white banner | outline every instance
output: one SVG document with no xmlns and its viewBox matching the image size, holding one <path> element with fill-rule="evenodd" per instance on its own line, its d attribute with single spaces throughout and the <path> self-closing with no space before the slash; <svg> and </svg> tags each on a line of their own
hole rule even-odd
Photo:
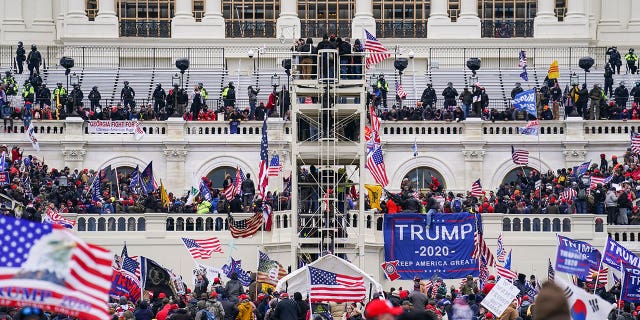
<svg viewBox="0 0 640 320">
<path fill-rule="evenodd" d="M 123 121 L 101 120 L 88 120 L 88 134 L 95 134 L 97 133 L 102 134 L 111 134 L 115 133 L 124 134 L 135 134 L 135 138 L 138 140 L 143 137 L 145 133 L 141 126 L 139 121 Z"/>
<path fill-rule="evenodd" d="M 607 319 L 610 312 L 616 306 L 608 302 L 596 295 L 591 294 L 580 288 L 564 280 L 560 277 L 555 277 L 554 282 L 561 288 L 562 288 L 569 303 L 569 307 L 572 313 L 573 319 L 597 320 L 602 319 Z"/>
<path fill-rule="evenodd" d="M 209 281 L 211 285 L 212 284 L 214 279 L 216 278 L 220 278 L 224 273 L 222 269 L 220 268 L 205 265 L 198 263 L 196 263 L 195 267 L 193 270 L 193 283 L 195 284 L 197 280 L 197 275 L 202 274 L 206 275 L 206 277 Z"/>
<path fill-rule="evenodd" d="M 497 317 L 498 317 L 503 313 L 516 297 L 520 290 L 509 282 L 503 277 L 496 284 L 491 290 L 487 296 L 482 300 L 481 304 L 487 308 L 490 311 Z"/>
</svg>

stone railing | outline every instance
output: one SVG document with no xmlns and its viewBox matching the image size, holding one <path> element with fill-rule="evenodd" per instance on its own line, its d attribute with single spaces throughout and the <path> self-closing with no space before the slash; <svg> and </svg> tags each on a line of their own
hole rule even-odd
<svg viewBox="0 0 640 320">
<path fill-rule="evenodd" d="M 537 216 L 527 215 L 506 214 L 502 216 L 502 232 L 572 232 L 574 228 L 577 224 L 584 224 L 592 226 L 594 232 L 604 232 L 603 220 L 606 217 L 587 214 L 559 215 L 539 215 Z M 483 217 L 490 217 L 490 215 L 486 215 Z"/>
</svg>

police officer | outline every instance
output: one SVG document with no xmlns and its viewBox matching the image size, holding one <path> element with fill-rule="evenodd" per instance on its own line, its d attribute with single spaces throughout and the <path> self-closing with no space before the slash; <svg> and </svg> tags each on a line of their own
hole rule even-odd
<svg viewBox="0 0 640 320">
<path fill-rule="evenodd" d="M 206 104 L 206 100 L 208 99 L 208 93 L 204 87 L 203 88 L 203 83 L 198 83 L 198 88 L 204 104 Z"/>
<path fill-rule="evenodd" d="M 637 70 L 636 62 L 638 61 L 638 56 L 634 53 L 634 49 L 630 48 L 628 53 L 625 56 L 625 61 L 626 59 L 628 69 L 631 71 L 631 74 L 635 74 Z"/>
<path fill-rule="evenodd" d="M 442 94 L 444 98 L 444 107 L 446 108 L 451 107 L 456 105 L 456 97 L 458 96 L 458 92 L 457 91 L 453 86 L 452 82 L 447 82 L 447 87 L 443 90 Z"/>
<path fill-rule="evenodd" d="M 38 104 L 39 102 L 41 108 L 44 108 L 45 104 L 47 106 L 51 106 L 51 91 L 47 88 L 47 84 L 45 83 L 44 82 L 37 92 L 37 96 Z"/>
<path fill-rule="evenodd" d="M 82 101 L 84 97 L 84 95 L 79 85 L 75 84 L 74 86 L 73 84 L 73 89 L 70 94 L 70 100 L 68 104 L 67 111 L 68 114 L 72 114 L 74 111 L 79 110 L 83 107 L 83 103 Z"/>
<path fill-rule="evenodd" d="M 433 88 L 431 83 L 428 83 L 422 94 L 421 99 L 422 106 L 426 109 L 427 105 L 431 109 L 436 102 L 437 100 L 437 95 L 434 89 Z"/>
<path fill-rule="evenodd" d="M 25 81 L 22 89 L 22 93 L 23 99 L 25 103 L 28 102 L 32 103 L 34 102 L 35 94 L 35 90 L 34 88 L 29 81 Z"/>
<path fill-rule="evenodd" d="M 128 81 L 124 81 L 124 86 L 121 91 L 121 97 L 120 97 L 123 102 L 123 106 L 132 109 L 136 106 L 134 100 L 135 96 L 135 92 L 133 88 L 129 87 L 129 83 Z"/>
<path fill-rule="evenodd" d="M 22 74 L 23 72 L 23 64 L 26 59 L 26 52 L 23 46 L 23 42 L 21 41 L 20 41 L 16 50 L 16 70 L 18 74 Z"/>
<path fill-rule="evenodd" d="M 620 86 L 616 88 L 614 92 L 614 99 L 618 107 L 623 108 L 625 108 L 629 97 L 629 92 L 627 88 L 625 86 L 624 82 L 620 82 Z"/>
<path fill-rule="evenodd" d="M 387 93 L 389 89 L 389 86 L 385 79 L 383 74 L 380 74 L 377 81 L 376 85 L 376 89 L 379 90 L 380 95 L 380 99 L 378 101 L 381 99 L 384 108 L 387 108 Z"/>
<path fill-rule="evenodd" d="M 66 104 L 67 96 L 67 92 L 65 88 L 63 87 L 61 82 L 58 82 L 53 94 L 54 101 L 56 102 L 56 107 L 61 106 Z"/>
<path fill-rule="evenodd" d="M 234 83 L 233 82 L 229 82 L 228 86 L 224 88 L 222 92 L 222 96 L 225 108 L 228 106 L 234 107 L 235 105 L 235 99 L 236 99 Z"/>
<path fill-rule="evenodd" d="M 154 111 L 157 115 L 158 114 L 160 109 L 163 109 L 165 106 L 165 101 L 167 97 L 166 94 L 165 90 L 162 88 L 160 83 L 157 83 L 156 87 L 152 95 L 152 96 L 154 100 Z"/>
<path fill-rule="evenodd" d="M 92 111 L 94 111 L 98 108 L 100 107 L 101 94 L 100 93 L 97 86 L 94 86 L 90 92 L 88 96 L 88 98 L 90 101 L 90 106 Z"/>
<path fill-rule="evenodd" d="M 6 95 L 10 96 L 14 96 L 17 95 L 17 83 L 10 71 L 6 71 L 5 74 L 5 78 L 3 79 L 3 83 L 5 86 L 5 91 Z"/>
<path fill-rule="evenodd" d="M 41 64 L 42 60 L 41 55 L 37 48 L 35 44 L 32 44 L 31 49 L 27 58 L 28 68 L 30 72 L 30 76 L 32 76 L 35 69 L 35 72 L 39 74 L 39 68 Z"/>
</svg>

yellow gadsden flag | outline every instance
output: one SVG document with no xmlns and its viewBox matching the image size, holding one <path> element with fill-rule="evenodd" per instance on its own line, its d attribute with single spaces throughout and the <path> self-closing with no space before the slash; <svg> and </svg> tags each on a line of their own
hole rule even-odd
<svg viewBox="0 0 640 320">
<path fill-rule="evenodd" d="M 380 204 L 383 188 L 379 185 L 373 185 L 365 184 L 365 186 L 364 186 L 368 193 L 370 207 L 373 209 L 381 209 Z"/>
<path fill-rule="evenodd" d="M 548 79 L 557 79 L 560 77 L 559 66 L 558 62 L 559 61 L 555 60 L 551 63 L 548 73 Z"/>
<path fill-rule="evenodd" d="M 170 199 L 169 198 L 166 190 L 161 180 L 160 191 L 160 197 L 161 203 L 163 207 L 169 207 L 170 203 Z"/>
</svg>

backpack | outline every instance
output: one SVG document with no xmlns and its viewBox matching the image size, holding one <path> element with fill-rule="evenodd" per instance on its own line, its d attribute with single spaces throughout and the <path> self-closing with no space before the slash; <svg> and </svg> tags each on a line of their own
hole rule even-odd
<svg viewBox="0 0 640 320">
<path fill-rule="evenodd" d="M 577 197 L 580 200 L 585 200 L 586 198 L 586 193 L 585 189 L 581 188 L 578 190 Z"/>
<path fill-rule="evenodd" d="M 207 320 L 217 320 L 212 312 L 208 310 L 204 309 L 202 311 L 204 315 L 205 315 Z"/>
</svg>

